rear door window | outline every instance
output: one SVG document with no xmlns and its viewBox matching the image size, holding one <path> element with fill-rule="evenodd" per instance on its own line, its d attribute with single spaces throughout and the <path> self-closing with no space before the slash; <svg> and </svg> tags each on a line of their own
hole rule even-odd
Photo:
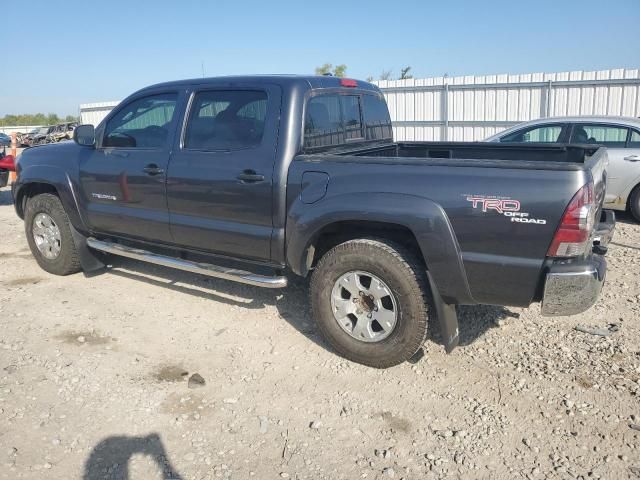
<svg viewBox="0 0 640 480">
<path fill-rule="evenodd" d="M 640 132 L 636 131 L 637 130 L 632 130 L 631 133 L 629 144 L 628 143 L 629 148 L 640 148 Z"/>
<path fill-rule="evenodd" d="M 611 148 L 622 148 L 625 146 L 628 132 L 627 128 L 618 126 L 598 124 L 575 124 L 572 131 L 571 143 L 601 144 Z"/>
<path fill-rule="evenodd" d="M 505 143 L 557 143 L 562 141 L 564 125 L 562 124 L 555 124 L 553 125 L 538 125 L 519 130 L 506 135 L 500 138 L 500 142 Z"/>
<path fill-rule="evenodd" d="M 194 96 L 185 134 L 184 149 L 213 151 L 220 150 L 234 150 L 257 147 L 261 143 L 264 131 L 267 107 L 267 93 L 263 91 L 243 90 L 216 90 L 199 92 Z"/>
</svg>

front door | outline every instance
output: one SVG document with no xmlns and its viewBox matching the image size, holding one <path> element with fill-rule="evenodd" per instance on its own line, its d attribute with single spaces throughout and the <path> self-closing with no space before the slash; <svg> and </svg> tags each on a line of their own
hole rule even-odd
<svg viewBox="0 0 640 480">
<path fill-rule="evenodd" d="M 173 91 L 151 94 L 135 98 L 122 106 L 108 118 L 103 134 L 98 136 L 96 148 L 80 160 L 80 188 L 86 210 L 86 216 L 92 230 L 122 236 L 165 243 L 171 241 L 166 196 L 166 175 L 169 157 L 169 149 L 174 136 L 176 121 L 175 111 L 178 104 L 179 92 Z"/>
<path fill-rule="evenodd" d="M 271 257 L 270 246 L 273 229 L 272 180 L 278 131 L 281 95 L 279 86 L 236 84 L 227 87 L 195 89 L 191 94 L 190 111 L 185 114 L 187 119 L 181 138 L 176 140 L 170 162 L 167 183 L 167 195 L 172 235 L 176 243 L 198 250 L 251 260 L 268 261 Z"/>
</svg>

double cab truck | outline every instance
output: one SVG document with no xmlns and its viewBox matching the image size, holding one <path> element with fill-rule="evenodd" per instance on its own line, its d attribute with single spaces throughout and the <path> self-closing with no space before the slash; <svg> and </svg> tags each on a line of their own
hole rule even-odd
<svg viewBox="0 0 640 480">
<path fill-rule="evenodd" d="M 434 325 L 448 353 L 458 344 L 457 305 L 487 304 L 524 307 L 539 301 L 544 316 L 575 315 L 591 307 L 599 296 L 606 274 L 605 254 L 616 223 L 612 213 L 603 210 L 608 152 L 599 145 L 394 142 L 388 109 L 379 88 L 366 82 L 332 77 L 269 75 L 186 80 L 159 84 L 140 90 L 121 102 L 97 127 L 81 125 L 74 130 L 74 141 L 30 148 L 17 159 L 17 179 L 12 188 L 16 212 L 24 221 L 28 243 L 40 267 L 53 274 L 63 275 L 103 268 L 109 253 L 174 268 L 269 288 L 283 288 L 292 277 L 310 277 L 310 303 L 318 329 L 332 348 L 348 359 L 378 368 L 396 365 L 415 355 Z"/>
</svg>

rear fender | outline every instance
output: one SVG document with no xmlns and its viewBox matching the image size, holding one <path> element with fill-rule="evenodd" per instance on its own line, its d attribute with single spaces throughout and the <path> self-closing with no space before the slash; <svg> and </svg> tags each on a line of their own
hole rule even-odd
<svg viewBox="0 0 640 480">
<path fill-rule="evenodd" d="M 447 215 L 441 207 L 431 200 L 416 196 L 391 193 L 378 193 L 358 192 L 327 197 L 313 204 L 305 204 L 299 198 L 290 206 L 286 227 L 286 252 L 288 265 L 297 274 L 306 276 L 309 269 L 307 258 L 309 250 L 314 244 L 323 229 L 335 222 L 352 221 L 368 221 L 402 226 L 408 228 L 414 235 L 417 241 L 433 282 L 436 286 L 440 296 L 446 304 L 474 304 L 469 288 L 458 244 Z"/>
</svg>

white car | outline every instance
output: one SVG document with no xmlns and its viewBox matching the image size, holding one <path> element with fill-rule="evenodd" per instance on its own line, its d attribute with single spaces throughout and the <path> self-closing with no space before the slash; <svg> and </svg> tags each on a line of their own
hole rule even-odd
<svg viewBox="0 0 640 480">
<path fill-rule="evenodd" d="M 539 119 L 523 123 L 501 132 L 485 140 L 492 142 L 515 142 L 598 144 L 608 147 L 609 165 L 607 172 L 607 188 L 604 208 L 623 211 L 629 210 L 636 220 L 640 222 L 640 118 L 614 117 L 580 116 L 582 117 L 558 117 Z"/>
</svg>

